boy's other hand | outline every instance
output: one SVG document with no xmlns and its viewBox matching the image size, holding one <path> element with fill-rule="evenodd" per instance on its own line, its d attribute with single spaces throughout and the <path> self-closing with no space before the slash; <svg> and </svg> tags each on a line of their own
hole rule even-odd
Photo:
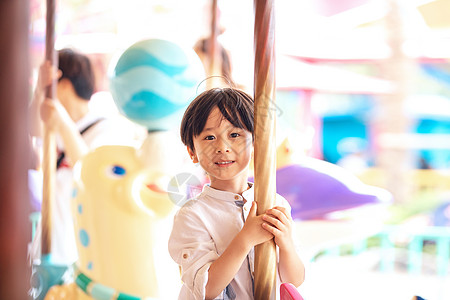
<svg viewBox="0 0 450 300">
<path fill-rule="evenodd" d="M 272 234 L 275 238 L 275 242 L 281 250 L 286 250 L 291 249 L 294 245 L 292 237 L 292 218 L 288 210 L 284 207 L 276 206 L 271 209 L 267 210 L 265 214 L 262 216 L 265 223 L 263 223 L 263 228 Z"/>
</svg>

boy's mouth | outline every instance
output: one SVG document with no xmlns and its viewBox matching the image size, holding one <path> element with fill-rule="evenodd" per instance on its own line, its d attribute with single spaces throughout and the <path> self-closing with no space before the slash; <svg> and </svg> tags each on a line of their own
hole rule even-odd
<svg viewBox="0 0 450 300">
<path fill-rule="evenodd" d="M 224 167 L 229 166 L 235 162 L 236 161 L 218 161 L 220 162 L 216 162 L 214 163 L 220 167 Z"/>
</svg>

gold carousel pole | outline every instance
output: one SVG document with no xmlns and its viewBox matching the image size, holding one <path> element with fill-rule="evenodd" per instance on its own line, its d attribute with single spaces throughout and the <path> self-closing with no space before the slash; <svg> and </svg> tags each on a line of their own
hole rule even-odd
<svg viewBox="0 0 450 300">
<path fill-rule="evenodd" d="M 260 215 L 273 206 L 276 192 L 275 177 L 276 166 L 275 155 L 275 61 L 275 27 L 274 0 L 254 0 L 255 23 L 254 30 L 254 45 L 255 57 L 254 80 L 255 116 L 255 140 L 254 144 L 255 174 L 255 198 L 258 204 L 257 214 Z M 276 275 L 276 250 L 274 240 L 255 246 L 255 299 L 275 299 Z"/>
<path fill-rule="evenodd" d="M 41 254 L 43 257 L 51 253 L 51 245 L 52 209 L 55 196 L 54 192 L 55 188 L 56 154 L 56 148 L 55 133 L 51 131 L 44 125 L 43 142 L 43 195 L 41 212 L 42 218 Z M 54 49 L 54 44 L 55 36 L 54 32 L 55 24 L 55 0 L 47 0 L 46 31 L 46 60 L 51 61 L 53 67 L 57 67 L 57 60 L 56 53 Z M 46 91 L 46 98 L 54 99 L 56 92 L 56 83 L 53 81 L 51 85 Z M 45 101 L 50 101 L 46 99 Z"/>
<path fill-rule="evenodd" d="M 220 60 L 218 41 L 217 39 L 219 30 L 218 29 L 219 18 L 218 13 L 218 5 L 217 0 L 212 0 L 211 9 L 211 22 L 210 26 L 211 30 L 209 39 L 206 43 L 207 55 L 209 63 L 207 73 L 208 71 L 208 76 L 214 76 L 221 75 L 221 58 Z M 220 79 L 214 77 L 206 81 L 208 88 L 212 88 L 220 86 Z"/>
<path fill-rule="evenodd" d="M 217 70 L 216 63 L 216 55 L 218 30 L 217 29 L 217 0 L 212 0 L 211 17 L 211 30 L 209 39 L 208 43 L 209 45 L 208 49 L 209 63 L 210 61 L 209 68 L 209 75 L 215 75 Z"/>
<path fill-rule="evenodd" d="M 378 102 L 380 114 L 379 112 L 375 125 L 377 129 L 378 139 L 380 146 L 380 152 L 377 158 L 377 163 L 384 171 L 384 186 L 393 194 L 395 202 L 399 204 L 407 202 L 411 197 L 412 187 L 408 176 L 412 168 L 412 153 L 407 142 L 402 142 L 402 138 L 406 136 L 410 130 L 413 121 L 404 113 L 405 102 L 411 92 L 411 84 L 416 68 L 414 61 L 404 53 L 403 46 L 405 39 L 405 22 L 401 12 L 404 5 L 401 1 L 395 0 L 387 0 L 388 13 L 385 19 L 385 23 L 387 36 L 387 41 L 391 51 L 390 57 L 381 64 L 384 77 L 394 83 L 396 88 L 393 93 L 380 98 Z M 382 143 L 389 136 L 394 137 Z"/>
</svg>

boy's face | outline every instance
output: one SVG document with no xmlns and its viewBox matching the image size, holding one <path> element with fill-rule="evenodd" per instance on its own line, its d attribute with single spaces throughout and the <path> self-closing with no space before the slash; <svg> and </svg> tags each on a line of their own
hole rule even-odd
<svg viewBox="0 0 450 300">
<path fill-rule="evenodd" d="M 234 190 L 238 188 L 246 189 L 248 177 L 248 168 L 252 157 L 253 151 L 252 134 L 248 131 L 244 129 L 234 127 L 229 121 L 225 119 L 217 107 L 211 111 L 203 130 L 194 140 L 195 152 L 188 148 L 188 151 L 194 163 L 199 162 L 202 167 L 207 173 L 211 182 L 211 187 L 222 190 Z"/>
</svg>

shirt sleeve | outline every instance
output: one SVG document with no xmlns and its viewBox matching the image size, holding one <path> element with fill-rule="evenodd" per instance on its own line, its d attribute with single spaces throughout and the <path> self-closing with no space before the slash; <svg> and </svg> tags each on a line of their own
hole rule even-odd
<svg viewBox="0 0 450 300">
<path fill-rule="evenodd" d="M 298 236 L 299 236 L 297 227 L 295 223 L 297 221 L 293 220 L 292 233 L 294 245 L 296 251 L 299 256 L 301 257 L 302 261 L 304 261 L 301 251 L 301 244 L 298 238 Z M 291 213 L 291 207 L 288 201 L 282 196 L 278 194 L 276 196 L 276 205 L 281 206 L 285 208 Z M 277 246 L 277 262 L 279 262 L 279 253 L 278 255 L 279 250 Z"/>
<path fill-rule="evenodd" d="M 275 205 L 277 206 L 281 206 L 287 209 L 291 214 L 291 207 L 288 201 L 282 196 L 278 194 L 276 194 L 276 198 Z"/>
<path fill-rule="evenodd" d="M 195 299 L 205 299 L 205 289 L 208 278 L 208 273 L 210 265 L 219 257 L 216 250 L 215 244 L 211 236 L 201 220 L 200 216 L 190 208 L 183 207 L 174 217 L 174 224 L 168 245 L 170 254 L 172 258 L 177 264 L 181 266 L 181 274 L 183 283 L 190 291 Z"/>
<path fill-rule="evenodd" d="M 292 210 L 290 205 L 288 201 L 282 196 L 278 194 L 276 196 L 276 205 L 278 205 L 284 207 L 288 210 L 291 215 L 292 211 Z M 301 245 L 298 239 L 298 232 L 297 227 L 295 224 L 295 222 L 297 221 L 293 220 L 292 235 L 293 233 L 294 244 L 297 251 L 299 254 L 300 246 Z"/>
</svg>

